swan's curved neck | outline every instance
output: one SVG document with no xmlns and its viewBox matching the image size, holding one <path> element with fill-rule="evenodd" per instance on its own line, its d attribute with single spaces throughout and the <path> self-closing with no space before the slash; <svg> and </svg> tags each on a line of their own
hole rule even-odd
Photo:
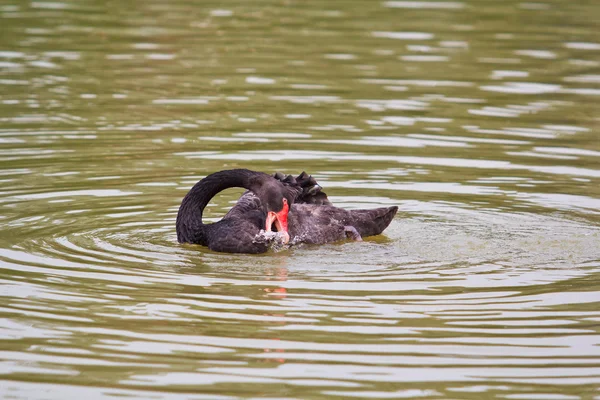
<svg viewBox="0 0 600 400">
<path fill-rule="evenodd" d="M 177 215 L 176 226 L 178 241 L 181 242 L 205 244 L 206 240 L 206 225 L 202 223 L 202 215 L 204 209 L 212 198 L 218 193 L 228 188 L 235 187 L 245 188 L 252 191 L 260 182 L 260 178 L 269 177 L 269 175 L 259 172 L 252 171 L 245 169 L 234 169 L 230 170 L 220 171 L 209 175 L 195 184 L 183 199 Z"/>
</svg>

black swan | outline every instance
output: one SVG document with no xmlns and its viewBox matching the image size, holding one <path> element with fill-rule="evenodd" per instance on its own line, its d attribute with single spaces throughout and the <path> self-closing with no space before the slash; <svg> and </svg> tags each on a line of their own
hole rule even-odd
<svg viewBox="0 0 600 400">
<path fill-rule="evenodd" d="M 177 238 L 180 243 L 194 243 L 204 245 L 215 251 L 234 253 L 261 253 L 267 251 L 272 242 L 260 236 L 261 230 L 268 231 L 277 230 L 282 242 L 322 244 L 341 240 L 348 237 L 359 241 L 362 237 L 380 234 L 389 224 L 397 212 L 397 206 L 367 210 L 347 210 L 333 206 L 315 180 L 304 172 L 296 178 L 280 174 L 270 175 L 245 169 L 234 169 L 217 172 L 209 175 L 194 185 L 184 198 L 179 209 L 176 222 Z M 202 213 L 211 198 L 221 191 L 231 187 L 240 187 L 248 189 L 240 198 L 235 206 L 218 222 L 211 224 L 202 224 Z"/>
</svg>

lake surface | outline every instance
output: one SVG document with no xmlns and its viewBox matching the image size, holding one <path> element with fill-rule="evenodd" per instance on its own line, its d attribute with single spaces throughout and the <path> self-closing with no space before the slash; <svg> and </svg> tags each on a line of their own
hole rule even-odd
<svg viewBox="0 0 600 400">
<path fill-rule="evenodd" d="M 68 1 L 3 1 L 0 7 L 0 397 L 7 399 L 346 399 L 600 399 L 600 2 L 592 1 L 231 1 Z M 199 246 L 177 244 L 174 223 L 181 199 L 194 183 L 213 171 L 239 167 L 296 174 L 304 170 L 316 177 L 334 204 L 351 209 L 398 205 L 400 210 L 385 234 L 363 241 L 299 247 L 255 256 L 218 254 Z M 215 221 L 233 205 L 242 190 L 229 189 L 214 199 L 206 217 Z"/>
</svg>

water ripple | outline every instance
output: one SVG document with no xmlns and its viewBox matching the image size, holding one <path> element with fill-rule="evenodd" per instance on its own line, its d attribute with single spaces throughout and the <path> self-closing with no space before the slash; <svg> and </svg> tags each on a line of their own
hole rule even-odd
<svg viewBox="0 0 600 400">
<path fill-rule="evenodd" d="M 600 10 L 594 1 L 559 6 L 549 2 L 394 1 L 328 4 L 296 3 L 193 6 L 185 2 L 141 2 L 134 7 L 35 1 L 30 4 L 0 5 L 0 87 L 0 282 L 1 398 L 123 397 L 168 399 L 313 398 L 435 398 L 583 399 L 597 397 L 600 379 L 599 290 L 600 253 L 599 150 L 597 143 L 598 43 L 593 17 Z M 181 199 L 196 181 L 216 170 L 244 167 L 269 172 L 312 173 L 335 205 L 355 209 L 398 205 L 399 213 L 382 236 L 318 246 L 300 245 L 255 256 L 216 253 L 199 246 L 177 244 L 174 224 Z M 236 201 L 243 190 L 225 190 L 213 199 L 203 214 L 206 222 L 217 221 Z"/>
</svg>

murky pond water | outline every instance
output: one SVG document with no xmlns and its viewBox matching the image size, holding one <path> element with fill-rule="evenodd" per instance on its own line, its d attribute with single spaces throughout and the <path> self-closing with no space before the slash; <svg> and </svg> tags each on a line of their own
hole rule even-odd
<svg viewBox="0 0 600 400">
<path fill-rule="evenodd" d="M 600 39 L 598 28 L 600 3 L 592 1 L 480 1 L 192 2 L 10 1 L 0 1 L 0 395 L 6 399 L 127 398 L 149 399 L 328 398 L 600 399 Z M 314 175 L 337 206 L 351 208 L 399 205 L 400 211 L 384 235 L 363 241 L 299 247 L 255 256 L 218 254 L 201 247 L 177 244 L 174 223 L 180 200 L 195 181 L 212 172 L 237 167 Z M 228 190 L 214 200 L 207 216 L 219 219 L 239 196 L 240 190 Z"/>
</svg>

